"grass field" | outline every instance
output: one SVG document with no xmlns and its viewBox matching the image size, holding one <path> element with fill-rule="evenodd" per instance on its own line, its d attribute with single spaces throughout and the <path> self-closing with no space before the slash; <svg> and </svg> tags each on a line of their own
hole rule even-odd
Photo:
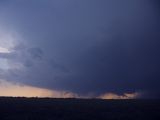
<svg viewBox="0 0 160 120">
<path fill-rule="evenodd" d="M 19 98 L 5 97 L 1 97 L 0 100 L 0 120 L 160 120 L 160 100 L 108 100 L 88 99 L 62 99 L 40 98 Z"/>
</svg>

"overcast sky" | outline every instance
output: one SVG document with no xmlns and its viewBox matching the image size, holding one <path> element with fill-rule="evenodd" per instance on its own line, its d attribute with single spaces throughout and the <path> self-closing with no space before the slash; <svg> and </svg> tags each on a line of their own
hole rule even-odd
<svg viewBox="0 0 160 120">
<path fill-rule="evenodd" d="M 142 93 L 141 97 L 157 98 L 160 97 L 160 46 L 160 2 L 157 0 L 37 0 L 1 0 L 0 3 L 0 78 L 9 82 L 18 83 L 25 85 L 52 90 L 67 91 L 80 95 L 89 95 L 98 96 L 107 93 L 114 93 L 120 95 L 127 93 Z"/>
</svg>

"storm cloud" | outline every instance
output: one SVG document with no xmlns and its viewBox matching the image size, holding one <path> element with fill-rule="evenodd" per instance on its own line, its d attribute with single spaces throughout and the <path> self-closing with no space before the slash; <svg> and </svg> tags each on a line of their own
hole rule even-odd
<svg viewBox="0 0 160 120">
<path fill-rule="evenodd" d="M 123 94 L 128 93 L 141 93 L 143 97 L 155 98 L 160 97 L 160 76 L 159 72 L 160 64 L 160 47 L 159 49 L 160 41 L 160 5 L 158 0 L 108 0 L 54 0 L 26 1 L 17 0 L 13 1 L 6 1 L 0 2 L 0 47 L 7 49 L 11 52 L 0 52 L 0 58 L 6 61 L 7 70 L 4 65 L 0 70 L 0 78 L 9 81 L 21 83 L 28 85 L 54 90 L 70 91 L 79 95 L 90 95 L 96 97 L 108 93 L 115 93 L 123 97 Z"/>
</svg>

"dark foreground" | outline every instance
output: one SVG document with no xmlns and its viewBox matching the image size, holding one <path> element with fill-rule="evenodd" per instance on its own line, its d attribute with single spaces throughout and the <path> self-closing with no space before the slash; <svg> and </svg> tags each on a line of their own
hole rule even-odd
<svg viewBox="0 0 160 120">
<path fill-rule="evenodd" d="M 160 120 L 160 101 L 158 100 L 100 100 L 92 99 L 88 100 L 80 99 L 49 99 L 45 98 L 41 99 L 37 98 L 0 98 L 0 120 Z"/>
</svg>

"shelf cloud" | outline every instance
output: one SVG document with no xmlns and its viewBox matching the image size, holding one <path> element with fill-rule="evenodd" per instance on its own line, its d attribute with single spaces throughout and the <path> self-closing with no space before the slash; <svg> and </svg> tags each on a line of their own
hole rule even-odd
<svg viewBox="0 0 160 120">
<path fill-rule="evenodd" d="M 46 96 L 50 95 L 50 91 L 69 91 L 69 95 L 90 97 L 113 98 L 137 98 L 137 96 L 141 98 L 160 98 L 160 93 L 159 82 L 160 76 L 159 72 L 160 64 L 160 58 L 159 54 L 160 50 L 159 43 L 160 45 L 160 11 L 159 2 L 156 0 L 120 0 L 66 0 L 60 0 L 30 1 L 18 1 L 6 1 L 0 2 L 0 75 L 0 79 L 6 80 L 11 83 L 14 82 L 21 84 L 27 87 L 16 87 L 16 89 L 33 89 L 37 92 L 42 90 L 45 91 Z M 3 88 L 7 91 L 7 87 Z"/>
</svg>

